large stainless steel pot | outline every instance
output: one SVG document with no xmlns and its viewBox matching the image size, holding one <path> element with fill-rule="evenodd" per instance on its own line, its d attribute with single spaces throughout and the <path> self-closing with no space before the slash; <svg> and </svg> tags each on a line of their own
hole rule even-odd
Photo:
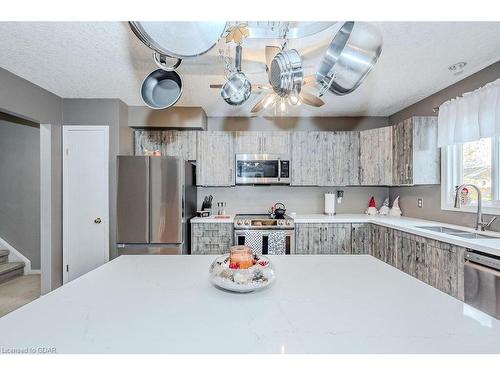
<svg viewBox="0 0 500 375">
<path fill-rule="evenodd" d="M 149 74 L 144 80 L 141 87 L 141 95 L 143 100 L 147 106 L 153 109 L 165 109 L 171 107 L 178 101 L 181 96 L 183 87 L 181 78 L 177 72 L 173 71 L 167 71 L 162 69 L 158 69 Z"/>
<path fill-rule="evenodd" d="M 319 94 L 322 95 L 328 90 L 337 95 L 345 95 L 355 90 L 364 80 L 373 68 L 381 53 L 382 47 L 382 37 L 380 31 L 374 26 L 368 23 L 351 21 L 344 23 L 333 39 L 323 58 L 316 76 L 316 80 L 322 87 Z"/>
<path fill-rule="evenodd" d="M 294 49 L 282 51 L 276 54 L 271 63 L 270 72 L 270 83 L 274 91 L 281 97 L 288 97 L 294 90 L 297 95 L 300 93 L 303 81 L 303 75 L 302 60 L 300 54 Z"/>
<path fill-rule="evenodd" d="M 147 46 L 154 51 L 154 55 L 155 63 L 159 64 L 160 68 L 167 70 L 172 70 L 179 66 L 181 59 L 202 55 L 212 49 L 224 32 L 226 27 L 226 22 L 144 22 L 132 21 L 128 23 L 135 35 Z M 164 63 L 165 56 L 177 59 L 170 67 Z"/>
</svg>

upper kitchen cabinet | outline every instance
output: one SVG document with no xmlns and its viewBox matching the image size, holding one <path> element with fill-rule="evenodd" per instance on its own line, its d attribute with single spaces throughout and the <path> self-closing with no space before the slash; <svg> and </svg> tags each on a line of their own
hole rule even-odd
<svg viewBox="0 0 500 375">
<path fill-rule="evenodd" d="M 392 185 L 393 181 L 392 176 L 392 127 L 383 127 L 374 129 L 366 130 L 360 132 L 360 185 Z"/>
<path fill-rule="evenodd" d="M 215 131 L 204 131 L 198 133 L 197 142 L 197 185 L 202 186 L 232 186 L 235 184 L 234 177 L 234 162 L 235 164 L 233 141 L 233 135 L 231 132 Z"/>
<path fill-rule="evenodd" d="M 300 186 L 314 186 L 320 185 L 321 181 L 320 180 L 320 158 L 322 154 L 321 150 L 322 138 L 322 132 L 311 131 L 313 132 L 291 132 L 291 185 Z"/>
<path fill-rule="evenodd" d="M 359 184 L 359 132 L 312 132 L 295 132 L 291 134 L 292 144 L 292 171 L 291 178 L 292 180 L 291 185 L 320 186 L 332 186 L 355 185 Z"/>
<path fill-rule="evenodd" d="M 360 143 L 359 132 L 354 131 L 342 132 L 323 132 L 322 141 L 320 145 L 321 149 L 320 160 L 320 186 L 334 186 L 359 185 L 359 167 Z"/>
<path fill-rule="evenodd" d="M 150 154 L 153 152 L 159 152 L 163 156 L 172 156 L 179 157 L 185 160 L 196 160 L 197 135 L 197 131 L 162 130 L 137 130 L 134 132 L 135 148 L 135 155 L 145 155 Z"/>
<path fill-rule="evenodd" d="M 420 116 L 408 119 L 392 127 L 392 142 L 393 147 L 392 156 L 392 185 L 409 185 L 440 184 L 440 151 L 437 145 L 437 118 Z"/>
<path fill-rule="evenodd" d="M 290 133 L 285 131 L 265 131 L 261 132 L 247 131 L 241 131 L 237 132 L 234 132 L 234 149 L 236 154 L 260 154 L 267 153 L 271 154 L 290 155 Z"/>
</svg>

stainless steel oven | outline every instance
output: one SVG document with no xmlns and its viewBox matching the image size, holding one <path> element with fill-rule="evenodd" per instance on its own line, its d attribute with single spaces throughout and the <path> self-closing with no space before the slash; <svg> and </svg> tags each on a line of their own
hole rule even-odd
<svg viewBox="0 0 500 375">
<path fill-rule="evenodd" d="M 270 244 L 272 240 L 273 232 L 276 233 L 276 231 L 268 230 L 257 229 L 253 230 L 234 230 L 235 241 L 235 245 L 243 245 L 248 244 L 247 237 L 252 237 L 259 236 L 261 241 L 255 241 L 260 243 L 260 249 L 250 246 L 256 252 L 260 254 L 266 255 L 271 254 L 271 255 L 275 254 L 271 249 Z M 281 233 L 283 233 L 283 245 L 285 250 L 283 255 L 287 255 L 294 254 L 295 250 L 295 234 L 294 230 L 280 230 Z"/>
<path fill-rule="evenodd" d="M 464 302 L 500 320 L 500 257 L 486 254 L 475 251 L 467 251 L 465 255 L 464 280 Z"/>
<path fill-rule="evenodd" d="M 291 169 L 289 156 L 285 155 L 271 154 L 236 154 L 236 172 L 235 181 L 237 185 L 252 184 L 279 184 L 290 185 L 290 171 Z"/>
<path fill-rule="evenodd" d="M 294 220 L 290 217 L 286 216 L 282 219 L 271 218 L 267 215 L 261 214 L 243 214 L 241 215 L 236 215 L 234 221 L 234 241 L 235 245 L 246 245 L 252 248 L 256 252 L 260 254 L 287 255 L 295 253 L 295 227 Z"/>
</svg>

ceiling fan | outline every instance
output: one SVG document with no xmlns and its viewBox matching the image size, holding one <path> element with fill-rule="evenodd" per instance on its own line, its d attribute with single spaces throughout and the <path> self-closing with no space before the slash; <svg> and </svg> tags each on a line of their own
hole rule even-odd
<svg viewBox="0 0 500 375">
<path fill-rule="evenodd" d="M 315 107 L 320 107 L 325 104 L 323 100 L 305 90 L 303 90 L 304 86 L 311 86 L 315 85 L 315 76 L 303 76 L 302 59 L 298 52 L 294 49 L 286 50 L 286 43 L 284 47 L 272 46 L 266 46 L 265 50 L 266 64 L 266 71 L 268 75 L 268 83 L 254 85 L 257 89 L 262 91 L 263 97 L 259 99 L 252 109 L 251 113 L 257 113 L 273 105 L 279 105 L 281 109 L 285 109 L 287 105 L 298 105 L 301 103 Z M 220 89 L 224 86 L 221 84 L 211 84 L 210 88 Z"/>
</svg>

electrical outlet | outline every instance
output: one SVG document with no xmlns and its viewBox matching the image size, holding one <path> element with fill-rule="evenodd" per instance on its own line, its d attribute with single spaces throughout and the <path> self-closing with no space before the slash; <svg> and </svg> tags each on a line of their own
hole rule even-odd
<svg viewBox="0 0 500 375">
<path fill-rule="evenodd" d="M 417 198 L 417 204 L 418 208 L 422 208 L 423 206 L 423 198 Z"/>
</svg>

